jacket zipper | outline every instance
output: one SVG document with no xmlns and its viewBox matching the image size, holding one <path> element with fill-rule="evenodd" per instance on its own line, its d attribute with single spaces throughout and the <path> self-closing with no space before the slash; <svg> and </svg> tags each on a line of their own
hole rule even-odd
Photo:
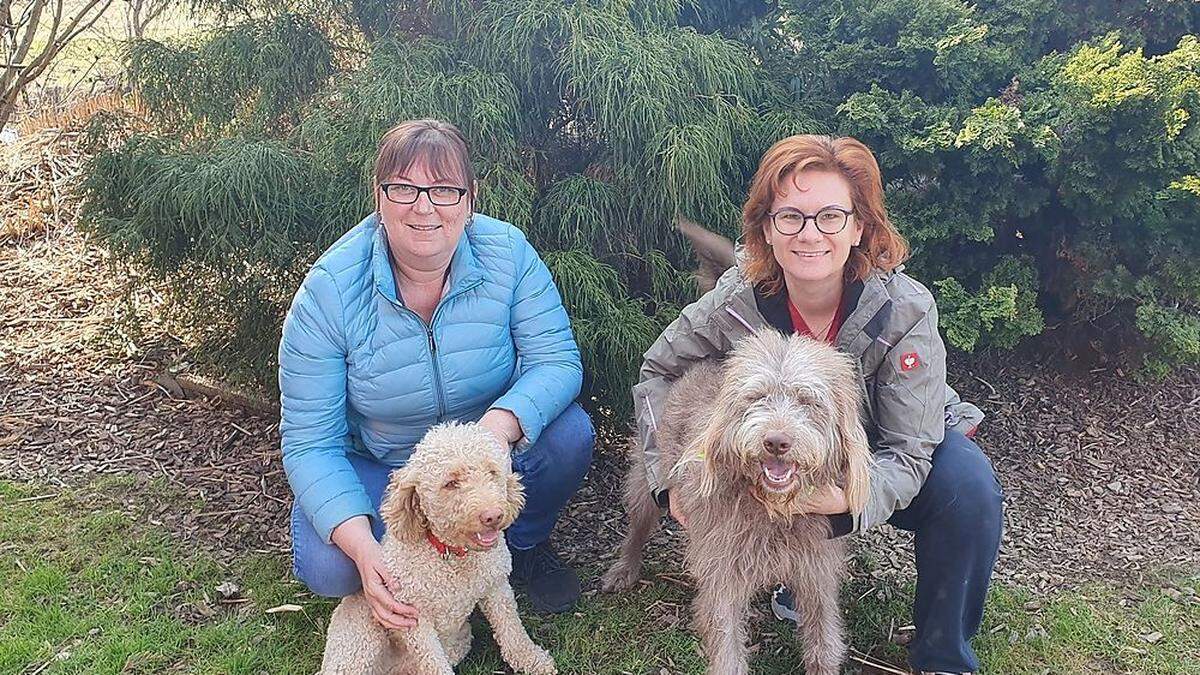
<svg viewBox="0 0 1200 675">
<path fill-rule="evenodd" d="M 438 405 L 438 412 L 437 421 L 441 422 L 445 415 L 445 398 L 439 364 L 437 356 L 437 349 L 432 324 L 433 318 L 436 318 L 436 309 L 434 315 L 431 319 L 431 323 L 426 325 L 427 336 L 434 373 L 435 387 Z"/>
<path fill-rule="evenodd" d="M 441 422 L 446 415 L 445 394 L 437 354 L 437 348 L 433 330 L 433 325 L 443 304 L 454 297 L 467 291 L 482 283 L 482 279 L 469 286 L 461 289 L 441 299 L 436 307 L 429 323 L 425 322 L 423 318 L 400 302 L 388 300 L 396 307 L 410 314 L 421 324 L 425 327 L 432 365 L 434 373 L 434 386 L 438 404 L 437 422 Z"/>
<path fill-rule="evenodd" d="M 438 405 L 438 412 L 437 421 L 441 423 L 446 415 L 446 408 L 444 387 L 438 358 L 436 341 L 434 335 L 434 326 L 444 304 L 458 295 L 462 294 L 480 284 L 483 280 L 479 280 L 469 286 L 460 289 L 442 298 L 438 303 L 431 318 L 429 323 L 425 325 L 434 373 L 435 387 Z M 412 310 L 407 310 L 415 316 L 424 324 L 424 320 Z"/>
</svg>

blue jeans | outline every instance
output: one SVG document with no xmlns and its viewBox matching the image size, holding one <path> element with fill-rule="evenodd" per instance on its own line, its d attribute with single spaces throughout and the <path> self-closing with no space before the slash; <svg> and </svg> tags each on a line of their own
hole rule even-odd
<svg viewBox="0 0 1200 675">
<path fill-rule="evenodd" d="M 957 672 L 978 671 L 979 664 L 969 642 L 980 626 L 989 583 L 999 548 L 1003 523 L 1003 493 L 990 462 L 975 443 L 958 432 L 947 430 L 943 441 L 933 453 L 931 471 L 919 493 L 906 509 L 894 513 L 888 522 L 898 528 L 915 532 L 917 583 L 913 612 L 916 633 L 909 647 L 910 664 L 917 670 Z"/>
<path fill-rule="evenodd" d="M 505 535 L 509 546 L 518 549 L 531 548 L 547 540 L 563 508 L 580 485 L 591 463 L 594 441 L 594 431 L 589 415 L 577 404 L 573 404 L 546 427 L 536 443 L 513 456 L 513 469 L 522 476 L 526 497 L 525 507 Z M 324 597 L 343 597 L 357 592 L 362 584 L 354 563 L 339 548 L 322 540 L 298 506 L 293 505 L 291 518 L 293 561 L 293 574 L 313 592 Z M 351 454 L 349 458 L 377 512 L 392 467 L 357 454 Z M 382 538 L 383 528 L 377 513 L 371 524 L 376 538 Z"/>
</svg>

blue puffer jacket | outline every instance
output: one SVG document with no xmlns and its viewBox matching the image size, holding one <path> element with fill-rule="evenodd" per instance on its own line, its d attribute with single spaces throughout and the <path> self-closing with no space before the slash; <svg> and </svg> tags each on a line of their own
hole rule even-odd
<svg viewBox="0 0 1200 675">
<path fill-rule="evenodd" d="M 517 227 L 477 213 L 467 226 L 452 257 L 447 290 L 428 325 L 399 301 L 383 229 L 373 214 L 344 235 L 317 260 L 295 296 L 285 322 L 279 351 L 282 416 L 281 427 L 284 468 L 298 503 L 327 542 L 334 527 L 352 516 L 376 514 L 347 457 L 348 452 L 362 453 L 392 465 L 401 466 L 429 427 L 443 420 L 477 420 L 490 406 L 512 411 L 519 420 L 527 443 L 534 443 L 546 426 L 579 395 L 583 371 L 566 312 L 548 269 Z"/>
</svg>

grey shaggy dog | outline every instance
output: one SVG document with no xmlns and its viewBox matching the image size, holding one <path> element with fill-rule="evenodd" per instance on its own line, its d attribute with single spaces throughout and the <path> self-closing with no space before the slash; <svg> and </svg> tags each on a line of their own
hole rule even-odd
<svg viewBox="0 0 1200 675">
<path fill-rule="evenodd" d="M 694 366 L 672 386 L 656 433 L 663 466 L 673 466 L 669 480 L 670 494 L 687 523 L 686 568 L 698 584 L 693 616 L 712 674 L 737 675 L 748 674 L 747 617 L 749 604 L 757 592 L 784 582 L 794 591 L 800 621 L 797 632 L 805 645 L 804 666 L 808 675 L 835 675 L 847 652 L 837 594 L 845 569 L 844 542 L 830 538 L 829 518 L 801 512 L 802 500 L 819 486 L 841 485 L 853 512 L 860 512 L 868 496 L 871 453 L 861 420 L 859 386 L 852 360 L 829 346 L 808 338 L 766 331 L 741 341 L 722 363 L 703 362 Z M 652 498 L 642 457 L 635 445 L 625 486 L 625 502 L 631 523 L 617 562 L 601 579 L 604 591 L 630 589 L 639 577 L 644 545 L 659 523 L 661 512 Z"/>
</svg>

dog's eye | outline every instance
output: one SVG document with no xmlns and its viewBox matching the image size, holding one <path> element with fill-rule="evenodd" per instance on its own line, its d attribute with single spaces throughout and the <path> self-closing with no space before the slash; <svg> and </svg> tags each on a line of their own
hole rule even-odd
<svg viewBox="0 0 1200 675">
<path fill-rule="evenodd" d="M 443 489 L 451 490 L 460 487 L 460 481 L 457 479 L 452 479 L 443 484 Z"/>
<path fill-rule="evenodd" d="M 489 472 L 491 476 L 491 477 L 496 478 L 494 477 L 499 477 L 499 472 L 495 468 L 491 468 Z"/>
</svg>

